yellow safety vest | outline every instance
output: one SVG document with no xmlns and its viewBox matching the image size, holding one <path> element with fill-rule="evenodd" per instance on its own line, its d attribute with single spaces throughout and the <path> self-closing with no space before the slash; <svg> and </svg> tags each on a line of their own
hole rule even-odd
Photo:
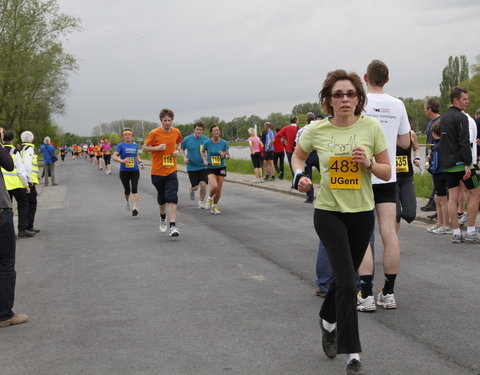
<svg viewBox="0 0 480 375">
<path fill-rule="evenodd" d="M 22 181 L 19 176 L 15 165 L 13 171 L 8 172 L 3 168 L 1 168 L 1 171 L 4 177 L 5 185 L 7 190 L 12 190 L 20 188 L 25 188 Z M 14 164 L 15 164 L 15 147 L 7 144 L 3 146 L 11 150 L 9 152 L 13 160 Z"/>
<path fill-rule="evenodd" d="M 39 175 L 38 162 L 38 158 L 36 154 L 35 155 L 35 151 L 32 158 L 32 171 L 31 178 L 33 183 L 35 184 L 39 184 Z M 24 152 L 27 147 L 25 146 L 29 146 L 32 147 L 33 151 L 34 151 L 34 145 L 30 143 L 22 143 L 23 148 L 22 146 L 21 152 L 22 160 L 24 160 Z"/>
</svg>

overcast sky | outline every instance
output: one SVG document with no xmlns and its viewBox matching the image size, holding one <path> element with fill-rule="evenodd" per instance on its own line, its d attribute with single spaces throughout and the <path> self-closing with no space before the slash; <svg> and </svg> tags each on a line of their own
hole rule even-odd
<svg viewBox="0 0 480 375">
<path fill-rule="evenodd" d="M 396 96 L 423 98 L 429 95 L 438 95 L 442 71 L 451 56 L 466 55 L 471 65 L 480 53 L 479 40 L 480 0 L 409 0 L 395 1 L 354 0 L 334 1 L 312 0 L 135 0 L 59 0 L 60 12 L 81 18 L 83 30 L 72 34 L 63 46 L 78 59 L 80 70 L 69 78 L 70 88 L 65 116 L 56 116 L 57 123 L 66 131 L 89 136 L 94 126 L 119 119 L 141 119 L 158 122 L 158 113 L 163 107 L 175 110 L 175 122 L 188 123 L 203 116 L 216 116 L 227 121 L 239 116 L 255 114 L 263 117 L 273 112 L 289 113 L 295 104 L 317 101 L 317 96 L 327 72 L 339 68 L 363 74 L 368 63 L 375 58 L 382 59 L 390 68 L 390 80 L 385 91 Z"/>
</svg>

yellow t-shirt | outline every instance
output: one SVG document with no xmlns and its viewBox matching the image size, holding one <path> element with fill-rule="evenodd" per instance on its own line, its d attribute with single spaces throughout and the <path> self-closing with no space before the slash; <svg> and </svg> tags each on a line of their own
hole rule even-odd
<svg viewBox="0 0 480 375">
<path fill-rule="evenodd" d="M 153 175 L 166 176 L 176 171 L 177 171 L 176 157 L 172 155 L 176 148 L 176 145 L 182 143 L 182 137 L 180 131 L 177 129 L 172 127 L 168 132 L 161 127 L 153 130 L 148 134 L 145 140 L 145 144 L 152 147 L 162 144 L 166 144 L 166 149 L 162 151 L 156 151 L 152 152 L 152 163 L 151 174 Z"/>
</svg>

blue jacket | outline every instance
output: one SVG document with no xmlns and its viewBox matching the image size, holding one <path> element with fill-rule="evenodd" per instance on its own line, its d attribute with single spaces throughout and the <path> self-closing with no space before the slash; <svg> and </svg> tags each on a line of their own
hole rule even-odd
<svg viewBox="0 0 480 375">
<path fill-rule="evenodd" d="M 44 163 L 53 163 L 53 161 L 52 159 L 55 152 L 55 151 L 54 147 L 50 144 L 43 144 L 45 145 L 41 145 L 40 149 L 43 155 L 44 159 Z"/>
</svg>

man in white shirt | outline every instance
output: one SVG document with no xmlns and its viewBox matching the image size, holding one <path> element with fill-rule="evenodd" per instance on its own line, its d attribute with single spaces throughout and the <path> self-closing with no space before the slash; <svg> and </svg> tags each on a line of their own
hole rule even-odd
<svg viewBox="0 0 480 375">
<path fill-rule="evenodd" d="M 375 208 L 380 232 L 384 246 L 383 266 L 385 277 L 385 283 L 377 298 L 377 304 L 386 309 L 396 309 L 396 302 L 394 296 L 394 286 L 400 263 L 400 248 L 396 226 L 396 148 L 397 144 L 406 150 L 410 145 L 410 126 L 406 110 L 402 101 L 389 95 L 384 92 L 384 85 L 389 81 L 389 73 L 388 68 L 381 60 L 373 60 L 368 66 L 364 78 L 368 88 L 367 96 L 368 100 L 365 109 L 365 114 L 378 120 L 384 130 L 389 146 L 388 151 L 392 169 L 391 180 L 385 181 L 372 176 L 372 180 L 375 203 Z M 358 297 L 357 310 L 362 311 L 376 311 L 375 301 L 373 295 L 373 272 L 374 264 L 372 251 L 369 246 L 359 270 L 361 282 L 361 292 Z"/>
</svg>

